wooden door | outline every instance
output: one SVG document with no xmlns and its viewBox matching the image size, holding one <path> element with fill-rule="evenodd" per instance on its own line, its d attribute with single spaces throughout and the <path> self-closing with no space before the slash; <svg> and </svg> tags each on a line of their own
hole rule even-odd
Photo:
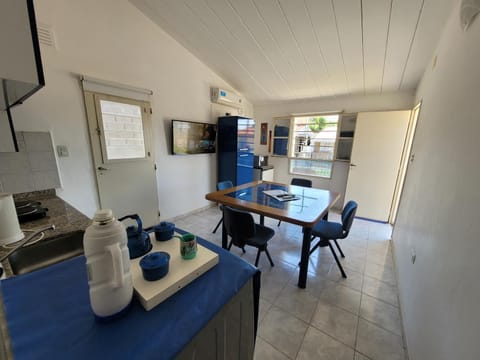
<svg viewBox="0 0 480 360">
<path fill-rule="evenodd" d="M 359 203 L 356 216 L 384 222 L 388 221 L 391 210 L 395 187 L 398 175 L 411 111 L 406 111 L 372 112 L 358 114 L 346 191 L 345 201 L 354 200 Z"/>
</svg>

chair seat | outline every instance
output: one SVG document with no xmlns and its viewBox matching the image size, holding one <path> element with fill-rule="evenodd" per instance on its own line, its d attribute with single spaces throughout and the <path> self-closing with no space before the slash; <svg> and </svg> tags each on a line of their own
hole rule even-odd
<svg viewBox="0 0 480 360">
<path fill-rule="evenodd" d="M 263 248 L 272 237 L 274 236 L 275 232 L 270 228 L 259 224 L 255 224 L 255 234 L 253 237 L 249 238 L 245 241 L 246 244 L 251 246 Z"/>
<path fill-rule="evenodd" d="M 334 222 L 324 221 L 326 220 L 322 220 L 315 224 L 315 225 L 312 229 L 312 235 L 319 238 L 324 239 L 339 239 L 344 238 L 344 233 L 343 229 L 342 224 Z"/>
</svg>

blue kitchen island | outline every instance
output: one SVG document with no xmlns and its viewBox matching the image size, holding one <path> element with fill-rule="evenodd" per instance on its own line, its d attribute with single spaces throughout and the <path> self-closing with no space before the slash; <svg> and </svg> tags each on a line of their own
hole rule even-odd
<svg viewBox="0 0 480 360">
<path fill-rule="evenodd" d="M 14 359 L 95 359 L 99 358 L 114 359 L 227 359 L 231 358 L 252 359 L 253 355 L 258 314 L 258 304 L 260 284 L 260 271 L 238 257 L 203 239 L 198 239 L 200 244 L 219 254 L 219 263 L 200 277 L 150 311 L 144 309 L 134 296 L 131 308 L 126 316 L 111 323 L 97 323 L 90 308 L 87 276 L 84 257 L 80 256 L 31 273 L 3 280 L 0 284 L 1 292 L 10 341 L 7 348 Z M 180 234 L 184 231 L 177 229 Z"/>
</svg>

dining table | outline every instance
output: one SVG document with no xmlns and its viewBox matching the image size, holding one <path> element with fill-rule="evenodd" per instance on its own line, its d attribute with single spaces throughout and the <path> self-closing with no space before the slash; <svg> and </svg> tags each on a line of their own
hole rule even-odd
<svg viewBox="0 0 480 360">
<path fill-rule="evenodd" d="M 298 288 L 306 288 L 309 259 L 310 245 L 312 234 L 312 229 L 317 222 L 328 217 L 328 212 L 340 197 L 339 193 L 326 189 L 310 188 L 267 181 L 255 181 L 222 190 L 209 193 L 205 195 L 206 199 L 220 204 L 260 215 L 260 222 L 263 226 L 265 217 L 274 218 L 282 221 L 301 226 L 303 233 L 300 260 L 300 268 L 298 282 Z M 222 247 L 227 249 L 228 243 L 228 237 L 225 226 L 222 225 Z M 280 197 L 274 195 L 280 193 Z"/>
</svg>

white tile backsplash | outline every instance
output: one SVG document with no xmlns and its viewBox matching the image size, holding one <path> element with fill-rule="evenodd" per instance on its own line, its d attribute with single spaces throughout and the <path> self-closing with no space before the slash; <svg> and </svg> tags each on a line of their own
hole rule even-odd
<svg viewBox="0 0 480 360">
<path fill-rule="evenodd" d="M 0 153 L 0 189 L 5 192 L 16 193 L 26 192 L 56 188 L 60 187 L 60 182 L 58 169 L 51 137 L 49 132 L 16 132 L 20 152 Z"/>
</svg>

